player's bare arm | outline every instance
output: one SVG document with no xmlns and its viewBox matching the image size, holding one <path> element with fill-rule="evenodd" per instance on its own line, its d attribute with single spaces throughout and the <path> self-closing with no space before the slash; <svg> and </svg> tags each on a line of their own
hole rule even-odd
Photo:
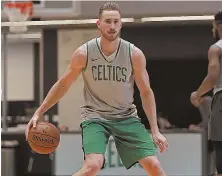
<svg viewBox="0 0 222 176">
<path fill-rule="evenodd" d="M 33 124 L 34 128 L 36 125 L 36 123 L 43 114 L 60 100 L 65 94 L 68 90 L 72 84 L 77 78 L 80 74 L 84 68 L 86 64 L 86 53 L 84 47 L 82 47 L 84 46 L 80 47 L 75 51 L 71 57 L 70 62 L 65 72 L 62 76 L 52 87 L 48 93 L 40 107 L 37 109 L 34 115 L 28 124 L 26 134 L 28 134 L 28 131 Z"/>
<path fill-rule="evenodd" d="M 61 99 L 65 94 L 68 90 L 72 84 L 77 78 L 80 74 L 85 66 L 86 60 L 86 55 L 85 51 L 83 47 L 80 47 L 74 52 L 70 60 L 68 67 L 65 72 L 62 76 L 52 87 L 48 93 L 45 99 L 42 104 L 38 109 L 36 112 L 36 114 L 40 115 L 40 116 L 44 114 L 44 113 Z"/>
<path fill-rule="evenodd" d="M 211 46 L 208 51 L 208 71 L 207 75 L 200 86 L 197 91 L 192 93 L 191 96 L 191 101 L 194 105 L 198 105 L 200 100 L 201 96 L 210 91 L 214 86 L 215 85 L 220 73 L 220 60 L 219 60 L 221 53 L 220 48 L 215 46 Z"/>
<path fill-rule="evenodd" d="M 219 47 L 213 46 L 212 45 L 209 49 L 208 54 L 208 61 L 209 59 L 208 68 L 208 73 L 204 80 L 197 91 L 197 94 L 200 96 L 204 95 L 206 93 L 211 90 L 214 86 L 215 85 L 220 73 L 220 62 L 219 60 L 221 52 Z"/>
<path fill-rule="evenodd" d="M 150 85 L 149 77 L 148 73 L 146 69 L 146 59 L 143 53 L 139 48 L 135 47 L 134 48 L 132 54 L 133 73 L 136 84 L 140 92 L 140 96 L 142 101 L 143 108 L 148 118 L 148 120 L 150 124 L 151 130 L 154 140 L 155 143 L 159 146 L 160 150 L 161 151 L 162 151 L 168 147 L 167 141 L 166 141 L 165 137 L 160 134 L 159 129 L 157 124 L 156 109 L 156 105 L 155 101 L 154 94 Z"/>
<path fill-rule="evenodd" d="M 152 90 L 150 86 L 149 76 L 146 69 L 146 59 L 144 55 L 141 50 L 135 47 L 134 48 L 132 55 L 133 70 L 134 74 L 134 78 L 140 92 L 140 96 L 142 101 L 144 110 L 149 120 L 149 121 L 151 128 L 152 133 L 155 133 L 159 131 L 157 123 L 156 114 L 156 105 L 154 95 Z"/>
</svg>

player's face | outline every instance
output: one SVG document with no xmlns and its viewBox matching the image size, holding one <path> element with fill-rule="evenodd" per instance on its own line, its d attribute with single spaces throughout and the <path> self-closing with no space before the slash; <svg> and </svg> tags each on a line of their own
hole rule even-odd
<svg viewBox="0 0 222 176">
<path fill-rule="evenodd" d="M 97 25 L 102 35 L 106 40 L 110 41 L 114 41 L 119 35 L 122 25 L 120 14 L 119 12 L 114 10 L 109 10 L 111 11 L 103 11 L 100 18 L 97 23 Z"/>
<path fill-rule="evenodd" d="M 215 20 L 213 23 L 213 27 L 212 31 L 213 33 L 213 37 L 214 37 L 216 41 L 220 40 L 218 28 L 216 22 L 215 24 Z"/>
</svg>

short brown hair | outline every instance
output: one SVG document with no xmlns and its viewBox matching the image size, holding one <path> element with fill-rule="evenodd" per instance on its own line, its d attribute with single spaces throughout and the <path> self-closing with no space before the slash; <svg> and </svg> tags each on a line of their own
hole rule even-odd
<svg viewBox="0 0 222 176">
<path fill-rule="evenodd" d="M 120 8 L 118 4 L 114 2 L 108 2 L 104 3 L 101 7 L 100 5 L 99 12 L 99 19 L 102 13 L 104 12 L 102 11 L 108 11 L 115 10 L 119 12 L 120 14 Z"/>
<path fill-rule="evenodd" d="M 214 19 L 217 24 L 222 24 L 222 11 L 220 11 L 214 15 Z"/>
</svg>

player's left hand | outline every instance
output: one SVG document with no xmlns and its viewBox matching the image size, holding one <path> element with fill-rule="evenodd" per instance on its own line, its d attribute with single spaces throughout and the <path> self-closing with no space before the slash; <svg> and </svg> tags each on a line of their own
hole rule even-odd
<svg viewBox="0 0 222 176">
<path fill-rule="evenodd" d="M 158 132 L 154 134 L 152 134 L 153 139 L 155 143 L 158 147 L 161 153 L 166 151 L 168 148 L 168 143 L 166 138 L 159 132 Z"/>
</svg>

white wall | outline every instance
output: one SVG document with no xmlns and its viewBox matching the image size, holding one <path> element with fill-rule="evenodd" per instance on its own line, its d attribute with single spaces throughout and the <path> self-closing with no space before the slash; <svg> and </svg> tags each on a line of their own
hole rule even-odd
<svg viewBox="0 0 222 176">
<path fill-rule="evenodd" d="M 164 133 L 169 143 L 169 149 L 165 153 L 161 153 L 157 152 L 157 155 L 167 175 L 172 176 L 202 176 L 202 137 L 201 133 Z M 59 145 L 55 153 L 55 173 L 53 173 L 57 176 L 64 175 L 70 175 L 79 170 L 83 163 L 83 155 L 81 139 L 81 134 L 61 134 L 61 140 Z M 146 175 L 144 171 L 141 167 L 137 166 L 133 167 L 129 170 L 126 170 L 118 161 L 119 156 L 116 149 L 114 142 L 111 137 L 110 141 L 110 145 L 107 145 L 106 155 L 106 167 L 97 175 L 108 176 L 112 175 L 115 176 L 131 175 L 134 176 L 144 176 Z"/>
<path fill-rule="evenodd" d="M 8 43 L 7 46 L 7 65 L 8 63 L 7 70 L 7 100 L 11 101 L 22 100 L 34 100 L 34 54 L 33 43 L 29 42 L 23 42 L 21 43 Z M 3 61 L 4 52 L 2 49 L 1 53 L 1 82 L 2 92 L 3 90 L 3 65 L 2 61 Z M 3 49 L 4 47 L 1 48 Z"/>
</svg>

